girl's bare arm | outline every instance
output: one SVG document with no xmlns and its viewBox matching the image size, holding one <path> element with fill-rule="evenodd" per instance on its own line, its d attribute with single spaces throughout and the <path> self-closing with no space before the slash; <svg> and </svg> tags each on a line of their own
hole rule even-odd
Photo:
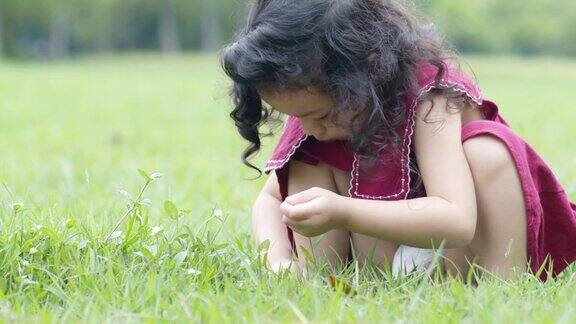
<svg viewBox="0 0 576 324">
<path fill-rule="evenodd" d="M 270 240 L 270 245 L 268 253 L 269 262 L 274 270 L 278 270 L 278 266 L 287 267 L 290 262 L 292 254 L 292 249 L 288 234 L 287 226 L 282 221 L 282 216 L 280 210 L 281 199 L 278 182 L 275 173 L 272 172 L 265 184 L 261 192 L 258 196 L 252 208 L 252 233 L 258 245 L 266 240 Z"/>
<path fill-rule="evenodd" d="M 342 205 L 345 216 L 344 226 L 351 231 L 373 236 L 399 243 L 420 247 L 437 247 L 444 239 L 447 247 L 457 247 L 469 244 L 475 232 L 477 212 L 474 183 L 461 140 L 461 113 L 447 110 L 447 101 L 442 95 L 434 95 L 433 100 L 433 108 L 426 100 L 418 106 L 414 138 L 415 150 L 421 175 L 427 192 L 427 197 L 401 201 L 374 201 L 355 199 L 346 199 Z"/>
</svg>

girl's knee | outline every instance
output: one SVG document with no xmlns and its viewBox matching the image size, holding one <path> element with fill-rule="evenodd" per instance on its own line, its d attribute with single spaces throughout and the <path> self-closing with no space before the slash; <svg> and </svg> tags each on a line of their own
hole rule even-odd
<svg viewBox="0 0 576 324">
<path fill-rule="evenodd" d="M 336 186 L 333 177 L 331 167 L 325 163 L 320 162 L 316 165 L 314 165 L 298 161 L 292 161 L 289 163 L 288 182 L 288 190 L 290 195 L 313 187 L 318 187 L 336 192 Z"/>
<path fill-rule="evenodd" d="M 495 137 L 487 135 L 470 138 L 462 144 L 472 173 L 475 180 L 485 181 L 496 177 L 506 170 L 515 170 L 515 166 L 514 161 L 507 147 L 502 141 Z"/>
<path fill-rule="evenodd" d="M 491 217 L 495 214 L 500 214 L 502 210 L 513 210 L 519 215 L 525 215 L 524 199 L 521 181 L 515 162 L 506 145 L 501 141 L 495 137 L 489 136 L 481 136 L 470 139 L 464 143 L 464 150 L 470 166 L 474 181 L 478 207 L 478 217 Z M 505 202 L 505 206 L 501 205 Z"/>
</svg>

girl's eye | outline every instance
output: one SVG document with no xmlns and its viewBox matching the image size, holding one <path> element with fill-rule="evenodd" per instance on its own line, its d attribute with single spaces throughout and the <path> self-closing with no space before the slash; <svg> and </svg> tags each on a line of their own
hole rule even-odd
<svg viewBox="0 0 576 324">
<path fill-rule="evenodd" d="M 330 112 L 326 113 L 326 114 L 319 118 L 317 119 L 319 120 L 323 120 L 327 118 L 330 114 Z"/>
</svg>

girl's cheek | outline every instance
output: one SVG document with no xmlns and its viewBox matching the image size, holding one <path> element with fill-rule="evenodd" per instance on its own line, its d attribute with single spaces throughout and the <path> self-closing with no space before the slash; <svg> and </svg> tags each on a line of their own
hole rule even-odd
<svg viewBox="0 0 576 324">
<path fill-rule="evenodd" d="M 331 120 L 327 121 L 325 125 L 327 129 L 335 130 L 339 132 L 343 132 L 344 130 L 346 133 L 351 120 L 345 116 L 338 116 L 336 120 L 334 121 Z"/>
<path fill-rule="evenodd" d="M 336 123 L 344 127 L 348 127 L 353 120 L 354 118 L 357 114 L 357 112 L 352 110 L 348 110 L 339 114 L 336 119 Z"/>
</svg>

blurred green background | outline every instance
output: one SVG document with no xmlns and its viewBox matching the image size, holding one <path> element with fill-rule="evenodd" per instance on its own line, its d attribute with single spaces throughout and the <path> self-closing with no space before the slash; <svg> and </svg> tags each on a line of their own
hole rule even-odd
<svg viewBox="0 0 576 324">
<path fill-rule="evenodd" d="M 256 174 L 240 163 L 239 155 L 245 144 L 237 134 L 228 114 L 231 108 L 226 95 L 227 82 L 213 54 L 190 54 L 165 59 L 156 54 L 134 54 L 117 56 L 94 57 L 48 63 L 8 61 L 0 64 L 0 317 L 8 322 L 103 321 L 183 320 L 199 322 L 299 322 L 292 310 L 296 306 L 306 317 L 325 321 L 362 322 L 460 322 L 532 321 L 536 323 L 573 322 L 575 277 L 573 270 L 561 280 L 544 285 L 530 278 L 519 285 L 485 280 L 478 288 L 450 281 L 440 286 L 423 281 L 395 282 L 368 277 L 369 271 L 352 272 L 350 279 L 360 292 L 357 298 L 335 293 L 326 285 L 322 271 L 304 283 L 264 274 L 236 248 L 236 242 L 250 243 L 250 208 L 264 181 L 247 181 Z M 462 59 L 473 67 L 485 95 L 499 103 L 502 114 L 549 162 L 572 198 L 576 200 L 576 162 L 574 116 L 574 85 L 576 81 L 576 61 L 567 59 L 467 56 Z M 139 229 L 136 243 L 126 247 L 99 243 L 125 211 L 126 199 L 117 191 L 123 188 L 134 195 L 142 182 L 136 168 L 164 173 L 143 195 L 151 202 L 142 215 L 149 221 Z M 163 200 L 171 200 L 181 209 L 188 210 L 177 225 L 163 210 Z M 260 167 L 276 141 L 268 137 L 254 163 Z M 187 261 L 172 270 L 168 261 L 183 251 L 189 251 Z M 138 256 L 150 246 L 157 246 L 157 258 L 147 259 Z M 10 206 L 20 201 L 27 210 L 16 219 Z M 195 235 L 169 243 L 176 225 L 179 234 L 191 232 Z M 23 245 L 10 224 L 18 224 L 26 233 Z M 207 239 L 199 233 L 208 222 L 215 239 Z M 164 230 L 166 238 L 147 234 L 156 226 Z M 220 223 L 214 210 L 220 210 L 225 219 Z M 226 243 L 225 254 L 213 254 Z M 118 229 L 127 233 L 127 221 Z M 63 226 L 71 222 L 78 224 L 72 229 Z M 200 271 L 200 275 L 190 274 L 191 269 Z"/>
<path fill-rule="evenodd" d="M 444 285 L 366 280 L 351 274 L 358 297 L 349 297 L 329 290 L 321 273 L 305 283 L 275 278 L 259 270 L 238 246 L 250 241 L 250 208 L 265 179 L 248 181 L 257 174 L 240 163 L 240 153 L 246 144 L 237 134 L 230 117 L 229 82 L 219 67 L 215 52 L 230 39 L 243 20 L 246 2 L 228 0 L 0 0 L 0 227 L 0 321 L 52 322 L 58 321 L 112 322 L 170 320 L 205 322 L 296 321 L 305 317 L 327 321 L 480 322 L 574 322 L 574 270 L 562 280 L 542 284 L 534 279 L 525 284 L 503 284 L 499 281 L 482 281 L 477 288 L 449 281 Z M 576 40 L 576 1 L 572 0 L 420 0 L 415 4 L 463 53 L 462 66 L 470 66 L 485 96 L 498 103 L 503 117 L 548 161 L 572 199 L 576 201 L 576 132 L 574 116 L 576 72 Z M 142 183 L 137 168 L 165 174 L 144 193 L 151 205 L 142 212 L 146 221 L 129 247 L 102 243 L 126 209 L 126 198 L 117 192 L 120 188 L 134 194 Z M 162 207 L 165 200 L 172 200 L 183 212 L 182 221 L 174 222 Z M 267 138 L 253 163 L 261 167 L 274 145 L 275 138 Z M 170 261 L 185 252 L 189 253 L 177 267 L 169 267 Z M 155 258 L 143 258 L 141 253 L 154 247 Z M 206 223 L 215 231 L 197 235 Z M 12 206 L 19 202 L 25 207 L 18 215 Z M 173 237 L 184 232 L 191 235 L 176 241 Z M 162 233 L 150 234 L 152 229 L 164 229 Z M 126 222 L 118 230 L 128 233 Z"/>
<path fill-rule="evenodd" d="M 166 54 L 184 51 L 214 51 L 230 40 L 235 31 L 243 24 L 248 0 L 18 0 L 0 0 L 0 55 L 15 58 L 49 59 L 65 57 L 81 53 L 106 53 L 122 51 L 161 51 Z M 464 53 L 499 53 L 563 55 L 576 55 L 576 1 L 570 0 L 416 0 L 408 3 L 416 6 L 420 14 L 436 24 L 438 29 Z"/>
</svg>

